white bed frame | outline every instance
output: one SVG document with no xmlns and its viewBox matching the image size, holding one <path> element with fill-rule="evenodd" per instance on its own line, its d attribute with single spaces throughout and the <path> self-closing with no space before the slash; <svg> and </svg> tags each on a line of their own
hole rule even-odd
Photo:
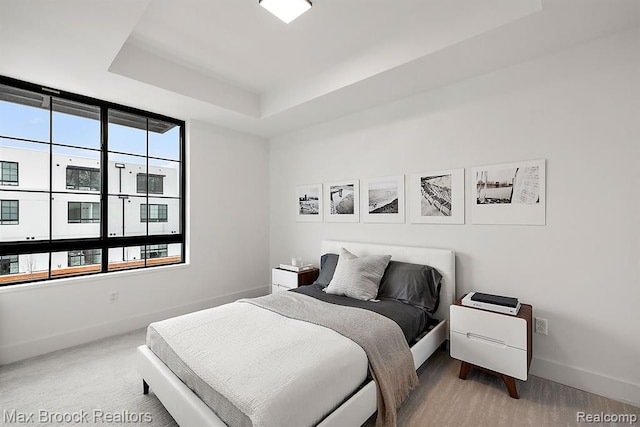
<svg viewBox="0 0 640 427">
<path fill-rule="evenodd" d="M 358 256 L 391 254 L 392 260 L 429 265 L 437 269 L 443 275 L 439 309 L 435 314 L 438 319 L 444 320 L 411 347 L 414 358 L 414 363 L 417 370 L 448 338 L 449 305 L 453 304 L 455 292 L 455 253 L 450 250 L 414 247 L 396 246 L 338 241 L 322 241 L 321 253 L 339 253 L 340 248 L 345 248 Z M 155 394 L 175 420 L 182 427 L 226 427 L 225 423 L 164 364 L 147 346 L 138 347 L 137 365 L 144 382 L 145 394 L 151 388 Z M 317 427 L 361 426 L 376 410 L 376 386 L 371 380 L 355 394 L 324 419 Z"/>
</svg>

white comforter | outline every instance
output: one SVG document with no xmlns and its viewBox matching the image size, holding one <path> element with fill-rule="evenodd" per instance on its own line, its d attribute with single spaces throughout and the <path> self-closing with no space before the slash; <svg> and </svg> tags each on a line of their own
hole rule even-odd
<svg viewBox="0 0 640 427">
<path fill-rule="evenodd" d="M 309 323 L 291 319 L 253 305 L 244 303 L 234 303 L 150 324 L 191 370 L 248 417 L 255 427 L 314 426 L 338 406 L 366 379 L 368 363 L 364 350 L 352 341 L 329 329 Z"/>
</svg>

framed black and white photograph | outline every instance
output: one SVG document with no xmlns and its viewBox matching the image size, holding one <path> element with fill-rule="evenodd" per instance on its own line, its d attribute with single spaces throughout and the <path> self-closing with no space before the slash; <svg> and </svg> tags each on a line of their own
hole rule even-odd
<svg viewBox="0 0 640 427">
<path fill-rule="evenodd" d="M 454 224 L 464 224 L 465 220 L 464 193 L 464 169 L 455 169 L 412 174 L 410 182 L 410 199 L 411 223 Z"/>
<path fill-rule="evenodd" d="M 296 186 L 296 220 L 300 222 L 322 222 L 323 220 L 322 202 L 323 198 L 322 189 L 322 184 L 312 184 L 308 185 Z"/>
<path fill-rule="evenodd" d="M 546 221 L 545 180 L 545 160 L 535 160 L 522 162 L 477 167 L 473 168 L 470 178 L 471 182 L 472 224 L 506 224 L 529 225 L 545 225 Z"/>
<path fill-rule="evenodd" d="M 359 180 L 352 180 L 346 181 L 330 183 L 324 185 L 325 209 L 325 220 L 328 222 L 359 222 L 359 206 L 360 202 L 359 195 Z"/>
<path fill-rule="evenodd" d="M 405 202 L 404 175 L 363 180 L 362 187 L 362 222 L 385 223 L 405 223 Z"/>
</svg>

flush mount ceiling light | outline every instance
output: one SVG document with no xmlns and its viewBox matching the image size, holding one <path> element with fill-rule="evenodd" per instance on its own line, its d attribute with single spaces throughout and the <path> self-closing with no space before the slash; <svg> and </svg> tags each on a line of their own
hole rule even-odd
<svg viewBox="0 0 640 427">
<path fill-rule="evenodd" d="M 311 8 L 312 4 L 310 0 L 259 0 L 259 4 L 281 20 L 288 24 L 292 21 Z"/>
</svg>

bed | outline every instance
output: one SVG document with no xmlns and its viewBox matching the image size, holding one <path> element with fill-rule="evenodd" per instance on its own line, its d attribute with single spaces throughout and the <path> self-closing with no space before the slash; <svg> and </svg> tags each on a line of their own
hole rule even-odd
<svg viewBox="0 0 640 427">
<path fill-rule="evenodd" d="M 426 265 L 433 267 L 441 274 L 440 302 L 433 316 L 441 321 L 427 333 L 423 333 L 416 340 L 411 339 L 410 355 L 413 360 L 413 369 L 420 367 L 434 351 L 444 343 L 448 336 L 448 328 L 449 306 L 453 303 L 455 291 L 455 257 L 453 251 L 441 249 L 395 246 L 339 241 L 321 241 L 321 254 L 338 254 L 343 247 L 359 257 L 389 254 L 392 261 Z M 138 368 L 143 380 L 144 392 L 147 393 L 150 387 L 179 425 L 183 427 L 194 426 L 222 426 L 226 425 L 207 404 L 213 398 L 202 391 L 202 387 L 197 384 L 186 385 L 179 377 L 184 378 L 184 370 L 180 366 L 169 368 L 166 355 L 161 359 L 146 345 L 138 347 Z M 316 424 L 321 427 L 340 426 L 360 426 L 378 409 L 376 384 L 362 375 L 355 366 L 345 365 L 341 372 L 347 372 L 351 375 L 343 375 L 345 383 L 342 387 L 351 387 L 345 396 L 337 396 L 340 402 Z M 259 314 L 265 318 L 264 322 L 281 321 L 278 315 L 262 309 Z M 242 304 L 235 303 L 232 308 L 236 310 L 240 307 L 244 312 L 255 311 L 252 303 Z M 198 312 L 187 316 L 190 321 L 200 325 L 202 314 Z M 215 322 L 223 322 L 226 317 L 224 312 L 232 309 L 223 305 L 223 309 L 217 311 L 219 317 Z M 322 343 L 321 333 L 316 329 L 311 333 Z M 322 381 L 323 374 L 315 376 L 317 381 Z M 256 344 L 256 346 L 268 345 L 268 341 Z M 311 287 L 303 292 L 315 292 Z M 322 400 L 314 395 L 308 398 Z M 237 425 L 248 425 L 243 423 L 239 421 Z M 278 349 L 271 349 L 271 354 Z M 261 337 L 253 336 L 256 340 Z"/>
</svg>

